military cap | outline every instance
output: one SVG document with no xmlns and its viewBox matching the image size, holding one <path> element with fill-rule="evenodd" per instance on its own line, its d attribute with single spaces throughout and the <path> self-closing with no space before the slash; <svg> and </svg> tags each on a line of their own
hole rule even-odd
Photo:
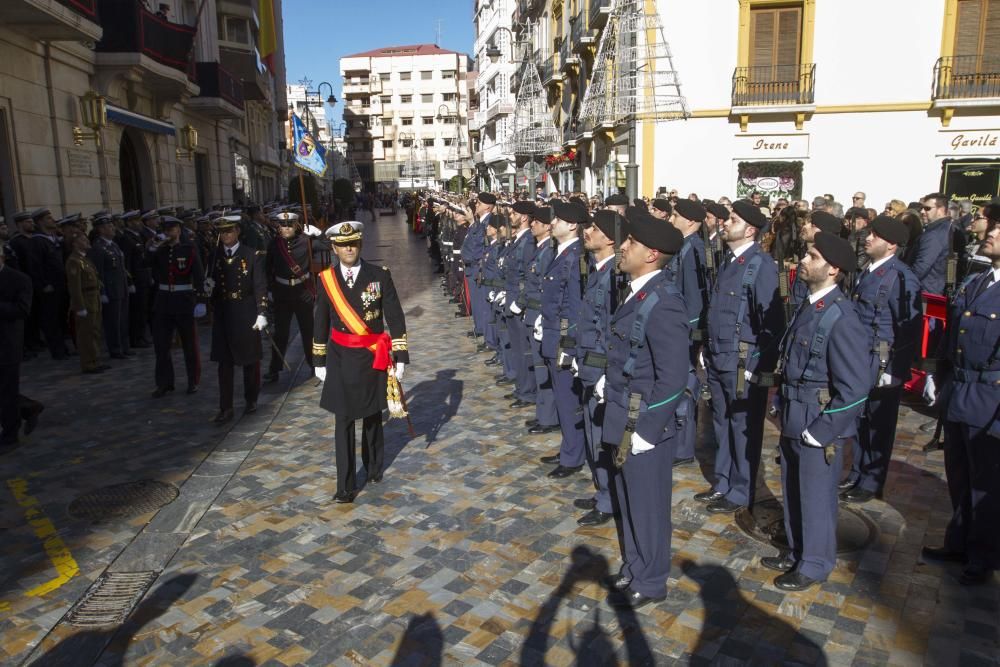
<svg viewBox="0 0 1000 667">
<path fill-rule="evenodd" d="M 496 196 L 488 192 L 479 193 L 477 198 L 479 202 L 488 205 L 496 205 L 497 201 Z"/>
<path fill-rule="evenodd" d="M 629 202 L 628 198 L 622 194 L 613 194 L 606 198 L 605 203 L 606 206 L 628 206 Z"/>
<path fill-rule="evenodd" d="M 278 220 L 279 224 L 283 223 L 290 224 L 296 223 L 300 220 L 298 214 L 290 212 L 284 211 L 273 215 L 274 219 Z"/>
<path fill-rule="evenodd" d="M 31 220 L 33 217 L 32 212 L 28 211 L 22 211 L 15 213 L 14 218 L 15 223 Z"/>
<path fill-rule="evenodd" d="M 648 205 L 644 200 L 640 198 L 633 199 L 632 205 L 642 210 L 648 210 Z"/>
<path fill-rule="evenodd" d="M 705 220 L 706 210 L 700 203 L 687 199 L 679 199 L 674 206 L 674 210 L 682 217 L 691 221 L 702 222 Z"/>
<path fill-rule="evenodd" d="M 78 223 L 82 217 L 80 213 L 76 213 L 67 216 L 57 221 L 56 225 L 60 226 Z"/>
<path fill-rule="evenodd" d="M 217 231 L 225 231 L 236 227 L 237 229 L 241 221 L 241 217 L 237 215 L 222 215 L 215 220 L 215 227 Z"/>
<path fill-rule="evenodd" d="M 490 215 L 488 222 L 488 226 L 496 229 L 500 229 L 506 222 L 506 218 L 501 215 Z"/>
<path fill-rule="evenodd" d="M 154 218 L 160 217 L 160 213 L 154 209 L 146 212 L 142 214 L 141 218 L 144 222 Z"/>
<path fill-rule="evenodd" d="M 587 221 L 589 217 L 586 207 L 578 203 L 563 202 L 558 200 L 552 202 L 553 216 L 569 223 L 581 224 Z"/>
<path fill-rule="evenodd" d="M 652 207 L 669 215 L 673 212 L 673 207 L 669 201 L 661 198 L 658 198 L 653 200 L 651 205 Z"/>
<path fill-rule="evenodd" d="M 868 210 L 862 207 L 852 207 L 847 210 L 845 217 L 847 219 L 851 219 L 862 218 L 866 220 L 870 220 Z"/>
<path fill-rule="evenodd" d="M 535 203 L 525 200 L 514 202 L 513 209 L 514 212 L 521 214 L 533 215 L 536 208 Z"/>
<path fill-rule="evenodd" d="M 261 211 L 261 207 L 260 206 L 252 205 L 254 206 L 249 206 L 246 210 L 246 214 L 250 216 L 254 215 L 256 213 Z"/>
<path fill-rule="evenodd" d="M 628 221 L 628 232 L 632 239 L 646 247 L 657 250 L 663 253 L 672 255 L 677 253 L 683 245 L 683 235 L 672 225 L 666 225 L 660 220 L 655 218 L 647 213 L 640 212 Z"/>
<path fill-rule="evenodd" d="M 45 216 L 51 214 L 50 209 L 44 207 L 36 209 L 31 212 L 31 217 L 36 221 Z"/>
<path fill-rule="evenodd" d="M 132 219 L 137 218 L 141 216 L 140 210 L 131 210 L 122 213 L 121 218 L 126 221 Z"/>
<path fill-rule="evenodd" d="M 171 207 L 164 207 L 158 208 L 156 212 L 161 216 L 166 215 L 174 215 L 175 211 L 175 207 Z"/>
<path fill-rule="evenodd" d="M 705 209 L 720 221 L 724 221 L 729 219 L 730 214 L 729 210 L 724 205 L 712 202 Z"/>
<path fill-rule="evenodd" d="M 586 209 L 587 209 L 587 204 L 585 200 L 577 196 L 575 196 L 568 198 L 567 202 L 578 204 Z"/>
<path fill-rule="evenodd" d="M 857 270 L 857 257 L 854 250 L 849 242 L 837 235 L 822 231 L 816 234 L 814 245 L 817 250 L 828 263 L 844 272 L 853 272 Z"/>
<path fill-rule="evenodd" d="M 182 221 L 178 218 L 173 216 L 163 216 L 160 223 L 161 228 L 164 228 L 181 225 Z"/>
<path fill-rule="evenodd" d="M 909 233 L 906 227 L 903 223 L 888 215 L 879 215 L 872 221 L 870 226 L 873 233 L 880 238 L 899 246 L 905 245 L 909 239 Z"/>
<path fill-rule="evenodd" d="M 625 211 L 624 216 L 627 220 L 631 220 L 634 217 L 646 212 L 642 209 L 632 206 L 628 206 Z"/>
<path fill-rule="evenodd" d="M 757 206 L 747 200 L 738 200 L 733 203 L 733 211 L 743 220 L 749 224 L 759 229 L 765 228 L 768 223 L 767 219 Z"/>
<path fill-rule="evenodd" d="M 112 216 L 106 213 L 99 213 L 91 216 L 91 220 L 92 226 L 96 226 L 104 224 L 108 224 L 112 222 Z"/>
<path fill-rule="evenodd" d="M 597 227 L 611 240 L 615 240 L 615 229 L 617 224 L 619 231 L 619 238 L 627 233 L 627 223 L 623 216 L 612 210 L 606 209 L 595 212 L 593 219 L 593 224 Z"/>
<path fill-rule="evenodd" d="M 347 244 L 362 240 L 364 226 L 361 222 L 353 221 L 346 221 L 332 225 L 326 230 L 325 235 L 335 244 Z"/>
<path fill-rule="evenodd" d="M 106 209 L 102 209 L 94 213 L 89 216 L 92 220 L 96 219 L 100 217 L 110 216 L 111 212 Z"/>
<path fill-rule="evenodd" d="M 833 215 L 824 211 L 813 211 L 810 216 L 810 221 L 813 226 L 824 232 L 830 233 L 835 235 L 839 233 L 843 225 L 840 219 Z"/>
<path fill-rule="evenodd" d="M 223 216 L 223 213 L 220 211 L 211 211 L 208 215 L 208 217 L 212 220 L 214 220 L 219 218 Z"/>
<path fill-rule="evenodd" d="M 553 209 L 549 206 L 537 206 L 533 215 L 533 219 L 545 224 L 551 224 L 553 216 Z"/>
</svg>

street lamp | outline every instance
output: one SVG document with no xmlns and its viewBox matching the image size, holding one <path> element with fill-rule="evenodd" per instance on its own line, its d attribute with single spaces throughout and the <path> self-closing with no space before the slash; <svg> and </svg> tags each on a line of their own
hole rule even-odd
<svg viewBox="0 0 1000 667">
<path fill-rule="evenodd" d="M 330 91 L 330 93 L 326 100 L 327 104 L 332 106 L 336 104 L 338 100 L 334 97 L 332 84 L 324 81 L 318 84 L 317 91 L 307 92 L 307 95 L 315 95 L 318 97 L 322 97 L 322 90 L 324 85 L 328 87 Z"/>
<path fill-rule="evenodd" d="M 107 126 L 107 115 L 105 98 L 93 91 L 89 91 L 79 99 L 81 112 L 82 125 L 92 131 L 87 133 L 77 126 L 73 128 L 74 144 L 81 147 L 86 139 L 93 139 L 97 146 L 101 146 L 101 137 L 100 130 Z"/>
<path fill-rule="evenodd" d="M 485 55 L 490 59 L 491 63 L 497 63 L 502 54 L 501 49 L 494 43 L 487 48 Z M 514 36 L 512 31 L 508 28 L 504 27 L 499 27 L 494 31 L 498 33 L 506 32 L 508 36 L 508 44 L 510 56 L 509 63 L 514 61 L 513 48 Z"/>
<path fill-rule="evenodd" d="M 198 132 L 196 128 L 189 124 L 180 129 L 179 142 L 181 147 L 176 149 L 175 154 L 178 159 L 186 159 L 191 162 L 198 146 Z"/>
<path fill-rule="evenodd" d="M 410 154 L 409 167 L 408 169 L 410 177 L 410 190 L 414 189 L 414 180 L 413 171 L 415 167 L 415 151 L 413 142 L 415 136 L 413 133 L 401 132 L 397 135 L 401 148 L 404 142 L 409 141 L 410 143 Z"/>
</svg>

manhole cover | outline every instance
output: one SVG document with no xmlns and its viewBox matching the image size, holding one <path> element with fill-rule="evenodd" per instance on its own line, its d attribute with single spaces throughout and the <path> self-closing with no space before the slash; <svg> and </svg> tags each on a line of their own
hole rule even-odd
<svg viewBox="0 0 1000 667">
<path fill-rule="evenodd" d="M 68 511 L 71 517 L 96 521 L 137 516 L 160 508 L 176 499 L 180 491 L 175 485 L 154 480 L 139 480 L 100 488 L 82 495 L 70 503 Z"/>
<path fill-rule="evenodd" d="M 89 627 L 121 624 L 157 578 L 157 572 L 124 572 L 122 573 L 105 573 L 98 578 L 80 601 L 76 603 L 67 616 L 67 620 L 70 625 L 81 627 Z"/>
<path fill-rule="evenodd" d="M 775 497 L 756 502 L 753 509 L 743 508 L 736 512 L 736 522 L 742 531 L 752 538 L 760 542 L 769 544 L 783 550 L 788 550 L 788 542 L 784 527 L 783 506 Z M 852 508 L 841 505 L 838 512 L 837 539 L 837 554 L 844 554 L 858 551 L 874 541 L 877 534 L 877 526 L 863 514 Z"/>
</svg>

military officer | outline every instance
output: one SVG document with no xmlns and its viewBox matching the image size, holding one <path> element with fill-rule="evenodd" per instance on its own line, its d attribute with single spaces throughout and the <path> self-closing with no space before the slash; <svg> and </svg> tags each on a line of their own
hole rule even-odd
<svg viewBox="0 0 1000 667">
<path fill-rule="evenodd" d="M 707 502 L 709 513 L 724 513 L 751 506 L 760 459 L 767 394 L 767 388 L 754 381 L 774 368 L 777 341 L 781 332 L 783 316 L 777 288 L 777 271 L 775 263 L 756 241 L 767 224 L 767 218 L 748 200 L 740 200 L 733 203 L 733 210 L 723 226 L 722 238 L 729 250 L 713 287 L 707 318 L 708 337 L 705 355 L 713 415 L 713 428 L 718 449 L 715 464 L 715 481 L 712 488 L 695 495 L 696 500 Z"/>
<path fill-rule="evenodd" d="M 965 563 L 959 581 L 968 586 L 988 583 L 1000 565 L 1000 458 L 1000 306 L 1000 224 L 992 223 L 978 253 L 991 261 L 990 269 L 966 278 L 950 306 L 941 366 L 926 382 L 925 397 L 932 403 L 937 400 L 937 386 L 942 385 L 945 469 L 953 511 L 942 547 L 924 547 L 922 553 L 927 558 Z"/>
<path fill-rule="evenodd" d="M 842 227 L 840 219 L 825 211 L 813 211 L 808 216 L 800 231 L 800 239 L 806 252 L 813 245 L 816 234 L 822 231 L 835 235 L 840 235 Z M 790 298 L 797 308 L 808 296 L 808 288 L 803 281 L 799 280 L 796 271 L 796 278 L 791 281 Z"/>
<path fill-rule="evenodd" d="M 553 478 L 565 478 L 580 470 L 585 460 L 585 448 L 582 417 L 580 413 L 581 397 L 571 369 L 572 356 L 575 352 L 575 323 L 579 321 L 582 293 L 580 276 L 581 226 L 590 219 L 586 208 L 576 203 L 566 203 L 557 200 L 553 202 L 553 219 L 551 232 L 556 244 L 554 255 L 543 276 L 541 283 L 541 310 L 534 322 L 533 336 L 541 343 L 540 351 L 552 385 L 557 416 L 562 436 L 557 465 L 548 475 Z M 544 457 L 542 462 L 555 462 L 553 457 Z"/>
<path fill-rule="evenodd" d="M 483 336 L 488 311 L 485 291 L 479 286 L 480 263 L 486 251 L 486 230 L 497 201 L 495 196 L 487 192 L 478 194 L 475 206 L 476 220 L 470 223 L 466 234 L 462 241 L 460 252 L 465 274 L 465 283 L 468 301 L 473 319 L 475 332 Z"/>
<path fill-rule="evenodd" d="M 674 413 L 687 384 L 688 356 L 677 351 L 688 349 L 690 331 L 683 297 L 662 272 L 668 261 L 682 246 L 682 237 L 675 228 L 643 212 L 633 216 L 628 225 L 629 234 L 621 249 L 621 270 L 631 278 L 629 293 L 610 319 L 606 374 L 595 384 L 595 393 L 605 404 L 602 435 L 604 443 L 613 447 L 614 469 L 610 484 L 615 498 L 623 563 L 608 600 L 613 606 L 638 608 L 664 599 L 670 569 L 672 465 L 676 447 L 677 430 Z"/>
<path fill-rule="evenodd" d="M 38 305 L 39 326 L 53 359 L 66 359 L 68 354 L 65 342 L 66 333 L 66 317 L 69 306 L 69 299 L 67 291 L 67 280 L 63 244 L 57 233 L 55 220 L 48 208 L 40 208 L 32 212 L 36 230 L 32 237 L 31 258 L 28 267 L 29 274 L 32 279 L 35 299 Z"/>
<path fill-rule="evenodd" d="M 826 580 L 836 563 L 837 485 L 841 467 L 843 445 L 855 434 L 857 420 L 875 380 L 875 368 L 870 354 L 858 354 L 858 342 L 868 337 L 852 303 L 837 286 L 845 274 L 856 270 L 857 260 L 851 244 L 838 236 L 820 232 L 798 268 L 803 281 L 809 288 L 809 297 L 799 308 L 783 338 L 780 348 L 782 376 L 780 413 L 781 431 L 780 445 L 785 528 L 791 550 L 781 555 L 761 559 L 765 567 L 782 572 L 773 582 L 781 590 L 802 591 Z"/>
<path fill-rule="evenodd" d="M 152 273 L 155 283 L 153 310 L 153 334 L 156 357 L 155 374 L 156 389 L 152 393 L 152 398 L 160 398 L 174 389 L 174 372 L 171 354 L 171 345 L 175 331 L 180 338 L 184 356 L 187 379 L 187 394 L 196 393 L 200 380 L 200 353 L 195 318 L 204 316 L 206 312 L 205 304 L 199 302 L 198 297 L 204 290 L 204 271 L 199 252 L 193 244 L 183 238 L 180 220 L 166 215 L 161 221 L 161 229 L 166 238 L 157 248 L 152 257 Z"/>
<path fill-rule="evenodd" d="M 654 200 L 648 210 L 651 216 L 657 219 L 665 221 L 669 221 L 674 210 L 674 208 L 668 200 L 659 198 Z"/>
<path fill-rule="evenodd" d="M 336 224 L 328 230 L 339 263 L 321 272 L 316 304 L 313 344 L 315 375 L 324 383 L 320 406 L 335 415 L 337 482 L 336 503 L 351 503 L 357 497 L 354 420 L 362 419 L 362 458 L 369 482 L 376 484 L 382 481 L 384 469 L 384 439 L 381 412 L 388 407 L 387 394 L 392 356 L 396 364 L 391 368 L 395 381 L 401 381 L 405 368 L 409 361 L 404 314 L 389 270 L 361 260 L 363 224 L 351 221 Z"/>
<path fill-rule="evenodd" d="M 510 343 L 510 352 L 514 373 L 513 408 L 533 406 L 535 402 L 535 390 L 534 375 L 531 369 L 531 352 L 528 340 L 528 332 L 523 320 L 524 304 L 517 301 L 527 278 L 531 259 L 536 248 L 530 230 L 531 220 L 535 211 L 535 204 L 529 201 L 519 201 L 514 203 L 511 215 L 513 237 L 505 258 L 504 285 L 504 303 L 502 316 L 507 327 Z"/>
<path fill-rule="evenodd" d="M 71 311 L 75 316 L 76 344 L 83 374 L 101 373 L 111 367 L 99 362 L 99 351 L 102 334 L 101 315 L 102 305 L 100 297 L 102 288 L 97 269 L 88 257 L 91 244 L 84 233 L 75 233 L 70 237 L 71 254 L 66 263 L 65 273 L 67 280 Z"/>
<path fill-rule="evenodd" d="M 872 223 L 864 247 L 869 263 L 855 283 L 852 295 L 857 313 L 871 343 L 872 363 L 878 366 L 877 380 L 859 417 L 858 436 L 854 441 L 851 473 L 840 485 L 842 499 L 854 503 L 863 503 L 880 494 L 884 486 L 894 443 L 903 383 L 908 381 L 922 331 L 922 296 L 919 282 L 912 270 L 896 256 L 897 250 L 908 241 L 908 231 L 904 224 L 889 216 L 877 216 Z"/>
<path fill-rule="evenodd" d="M 532 356 L 532 363 L 535 386 L 535 397 L 536 411 L 534 420 L 528 420 L 527 425 L 529 434 L 545 434 L 557 431 L 559 427 L 552 382 L 546 365 L 541 355 L 541 341 L 534 336 L 534 324 L 541 314 L 542 302 L 542 287 L 545 275 L 554 256 L 554 248 L 551 237 L 552 217 L 552 208 L 547 206 L 538 206 L 535 211 L 529 228 L 532 235 L 534 248 L 522 293 L 517 299 L 518 304 L 523 303 L 525 328 Z M 545 462 L 554 462 L 553 458 L 548 458 Z"/>
<path fill-rule="evenodd" d="M 124 227 L 116 240 L 124 255 L 125 268 L 131 278 L 131 286 L 129 290 L 128 319 L 129 325 L 129 343 L 131 348 L 145 348 L 151 344 L 147 336 L 147 327 L 146 314 L 149 308 L 150 292 L 152 284 L 152 275 L 149 257 L 146 252 L 146 244 L 148 240 L 143 234 L 143 227 L 140 211 L 132 210 L 122 213 L 122 220 Z"/>
<path fill-rule="evenodd" d="M 102 326 L 109 354 L 114 359 L 124 359 L 135 354 L 130 351 L 129 339 L 128 300 L 130 281 L 126 268 L 124 254 L 114 240 L 115 231 L 110 215 L 101 214 L 94 217 L 91 222 L 96 235 L 88 256 L 97 269 L 102 286 L 101 298 L 102 308 Z"/>
<path fill-rule="evenodd" d="M 494 213 L 490 215 L 487 222 L 484 253 L 477 267 L 476 274 L 477 289 L 473 290 L 473 296 L 479 294 L 486 302 L 483 324 L 484 341 L 488 349 L 493 350 L 501 362 L 504 373 L 497 381 L 506 385 L 508 364 L 502 349 L 493 303 L 500 291 L 499 262 L 503 246 L 498 231 L 502 224 L 500 216 Z"/>
<path fill-rule="evenodd" d="M 229 215 L 217 218 L 216 225 L 221 245 L 216 252 L 209 285 L 214 315 L 212 331 L 211 360 L 218 363 L 220 394 L 219 411 L 213 421 L 220 424 L 230 421 L 233 417 L 234 371 L 236 366 L 242 367 L 245 405 L 244 414 L 256 413 L 260 384 L 260 361 L 262 357 L 260 330 L 266 327 L 267 291 L 266 282 L 265 253 L 241 244 L 239 240 L 240 232 L 240 216 Z"/>
</svg>

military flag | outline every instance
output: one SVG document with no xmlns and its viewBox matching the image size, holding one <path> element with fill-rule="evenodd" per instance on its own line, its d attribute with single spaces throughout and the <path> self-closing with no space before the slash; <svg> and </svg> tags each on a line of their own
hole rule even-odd
<svg viewBox="0 0 1000 667">
<path fill-rule="evenodd" d="M 296 166 L 322 177 L 327 167 L 325 159 L 325 149 L 313 137 L 299 117 L 293 113 L 292 118 L 293 140 L 293 152 L 294 162 Z"/>
</svg>

